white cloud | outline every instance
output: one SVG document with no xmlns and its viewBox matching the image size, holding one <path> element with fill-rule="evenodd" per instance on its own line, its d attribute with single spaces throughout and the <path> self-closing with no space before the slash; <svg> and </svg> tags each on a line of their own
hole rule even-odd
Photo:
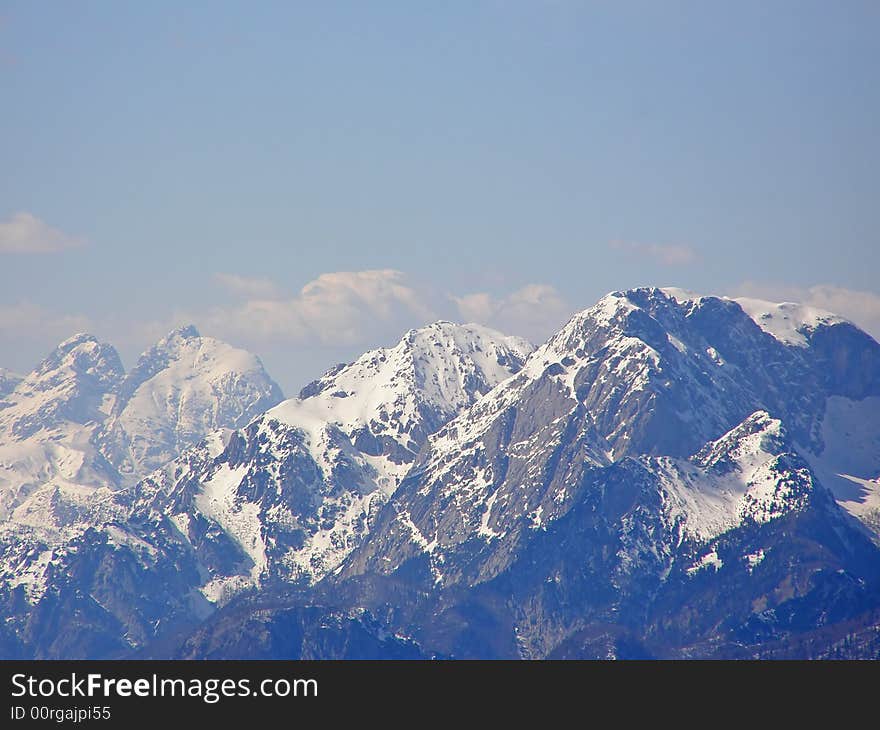
<svg viewBox="0 0 880 730">
<path fill-rule="evenodd" d="M 0 305 L 0 336 L 13 337 L 17 340 L 25 339 L 45 341 L 50 348 L 76 333 L 90 330 L 92 322 L 84 315 L 63 315 L 52 312 L 34 303 L 23 301 L 12 305 Z"/>
<path fill-rule="evenodd" d="M 554 287 L 531 283 L 507 294 L 472 293 L 461 296 L 431 290 L 399 271 L 388 269 L 324 273 L 306 284 L 298 294 L 285 294 L 282 288 L 267 278 L 250 278 L 232 274 L 216 275 L 215 280 L 227 293 L 225 302 L 190 310 L 170 310 L 139 321 L 122 312 L 104 311 L 93 320 L 78 314 L 61 315 L 29 301 L 0 307 L 0 363 L 25 371 L 34 365 L 28 361 L 36 353 L 40 357 L 76 332 L 90 331 L 117 347 L 129 367 L 141 352 L 179 325 L 195 324 L 204 335 L 217 337 L 259 354 L 287 392 L 292 393 L 331 363 L 354 358 L 367 349 L 396 343 L 408 328 L 423 326 L 440 318 L 483 324 L 539 343 L 563 324 L 571 312 Z"/>
<path fill-rule="evenodd" d="M 284 297 L 280 287 L 270 279 L 261 277 L 248 277 L 236 274 L 224 273 L 216 273 L 213 278 L 223 288 L 234 295 L 249 299 L 276 299 Z"/>
<path fill-rule="evenodd" d="M 84 241 L 80 238 L 74 237 L 48 225 L 28 212 L 18 212 L 6 221 L 0 221 L 0 253 L 13 253 L 26 254 L 55 252 L 83 245 Z"/>
<path fill-rule="evenodd" d="M 637 255 L 648 256 L 667 266 L 679 266 L 690 265 L 698 260 L 698 256 L 694 249 L 688 246 L 680 244 L 667 244 L 643 243 L 624 241 L 613 241 L 608 245 L 613 249 L 622 251 Z"/>
<path fill-rule="evenodd" d="M 503 297 L 496 297 L 484 292 L 470 294 L 459 297 L 451 297 L 457 306 L 459 314 L 462 319 L 488 325 L 505 333 L 523 336 L 534 342 L 542 342 L 565 322 L 570 313 L 567 306 L 558 291 L 552 286 L 540 284 L 529 284 Z"/>
<path fill-rule="evenodd" d="M 785 300 L 807 304 L 842 316 L 850 320 L 870 334 L 876 339 L 880 340 L 880 295 L 872 292 L 854 290 L 827 284 L 816 285 L 811 287 L 798 287 L 783 285 L 776 286 L 768 284 L 746 281 L 737 288 L 735 295 L 759 298 L 775 301 Z"/>
<path fill-rule="evenodd" d="M 196 315 L 191 318 L 207 331 L 250 341 L 301 343 L 317 343 L 335 346 L 374 342 L 390 335 L 397 336 L 410 327 L 420 325 L 437 318 L 434 308 L 429 305 L 428 299 L 402 272 L 388 269 L 351 272 L 327 272 L 305 285 L 296 297 L 277 297 L 277 289 L 264 286 L 253 286 L 253 280 L 235 281 L 227 274 L 224 283 L 232 283 L 238 294 L 250 289 L 251 293 L 263 293 L 232 307 L 218 307 L 201 316 Z"/>
<path fill-rule="evenodd" d="M 391 269 L 324 273 L 306 284 L 296 296 L 284 296 L 278 286 L 268 279 L 253 279 L 227 274 L 216 275 L 215 279 L 243 301 L 198 312 L 177 312 L 173 318 L 174 324 L 192 321 L 204 332 L 245 344 L 258 350 L 263 345 L 290 345 L 341 347 L 356 346 L 370 347 L 395 341 L 409 328 L 421 326 L 441 318 L 481 323 L 509 334 L 521 335 L 535 341 L 542 341 L 565 322 L 570 312 L 558 292 L 551 286 L 532 283 L 506 295 L 496 296 L 481 292 L 459 296 L 450 294 L 440 295 L 419 284 L 402 272 Z M 159 331 L 163 325 L 151 328 Z"/>
</svg>

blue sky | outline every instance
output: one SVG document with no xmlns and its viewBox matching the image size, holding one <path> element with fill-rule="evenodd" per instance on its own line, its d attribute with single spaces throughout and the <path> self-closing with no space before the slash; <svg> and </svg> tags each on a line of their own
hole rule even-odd
<svg viewBox="0 0 880 730">
<path fill-rule="evenodd" d="M 880 84 L 880 5 L 873 2 L 449 2 L 252 3 L 14 2 L 0 4 L 0 365 L 26 371 L 58 341 L 83 328 L 117 344 L 127 364 L 166 329 L 185 322 L 258 352 L 290 393 L 331 363 L 396 339 L 402 330 L 427 318 L 474 319 L 536 340 L 609 290 L 649 284 L 675 285 L 703 292 L 806 300 L 838 311 L 880 335 Z"/>
</svg>

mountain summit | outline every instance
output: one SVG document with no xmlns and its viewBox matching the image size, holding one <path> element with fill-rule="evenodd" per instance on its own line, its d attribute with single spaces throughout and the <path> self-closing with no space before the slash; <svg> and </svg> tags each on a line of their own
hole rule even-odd
<svg viewBox="0 0 880 730">
<path fill-rule="evenodd" d="M 188 657 L 285 658 L 331 656 L 355 632 L 369 654 L 510 658 L 827 656 L 845 650 L 859 656 L 874 652 L 880 593 L 880 344 L 846 320 L 808 307 L 692 294 L 678 289 L 640 288 L 610 294 L 572 319 L 539 348 L 475 325 L 440 322 L 409 332 L 397 343 L 331 369 L 292 399 L 263 407 L 273 391 L 250 359 L 235 359 L 234 376 L 215 375 L 231 357 L 190 329 L 170 335 L 125 376 L 91 343 L 65 367 L 83 373 L 81 412 L 100 415 L 100 452 L 112 468 L 123 463 L 132 475 L 176 454 L 128 490 L 111 491 L 68 542 L 51 550 L 17 536 L 5 554 L 12 568 L 0 596 L 12 618 L 0 638 L 20 654 L 58 657 L 147 655 Z M 78 629 L 60 639 L 47 628 L 75 617 Z M 197 374 L 195 387 L 177 385 L 182 372 Z M 221 407 L 230 391 L 243 396 L 235 407 Z M 246 420 L 243 403 L 265 410 Z M 2 402 L 19 403 L 21 384 Z M 248 387 L 224 387 L 247 374 Z M 206 428 L 216 429 L 187 447 Z"/>
<path fill-rule="evenodd" d="M 430 434 L 518 370 L 533 347 L 521 339 L 506 337 L 484 327 L 439 322 L 407 333 L 395 347 L 372 350 L 348 365 L 337 366 L 303 389 L 299 398 L 286 400 L 225 439 L 199 446 L 138 486 L 138 508 L 157 520 L 172 518 L 203 560 L 203 569 L 214 577 L 200 589 L 211 601 L 224 601 L 243 588 L 268 582 L 315 582 L 334 569 L 368 534 L 373 518 L 407 472 Z M 216 550 L 208 554 L 203 536 L 210 535 Z M 220 560 L 216 546 L 225 545 Z"/>
<path fill-rule="evenodd" d="M 265 371 L 258 357 L 214 338 L 201 336 L 193 325 L 173 331 L 144 353 L 120 384 L 103 441 L 104 452 L 128 479 L 141 477 L 162 466 L 209 433 L 221 428 L 239 428 L 283 398 L 280 389 Z"/>
<path fill-rule="evenodd" d="M 281 399 L 281 392 L 254 356 L 213 339 L 201 337 L 193 327 L 175 330 L 143 355 L 127 376 L 115 348 L 84 332 L 65 340 L 28 375 L 17 380 L 0 401 L 0 550 L 3 556 L 0 578 L 11 591 L 22 591 L 26 601 L 38 601 L 73 543 L 91 529 L 125 517 L 129 486 L 216 428 L 239 426 Z"/>
</svg>

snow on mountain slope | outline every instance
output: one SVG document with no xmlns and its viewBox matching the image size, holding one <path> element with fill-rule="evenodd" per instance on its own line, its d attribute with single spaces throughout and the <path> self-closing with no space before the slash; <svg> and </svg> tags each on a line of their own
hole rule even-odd
<svg viewBox="0 0 880 730">
<path fill-rule="evenodd" d="M 331 572 L 368 533 L 373 516 L 397 486 L 430 433 L 518 370 L 532 346 L 518 338 L 506 337 L 484 327 L 439 322 L 407 333 L 395 347 L 370 351 L 349 365 L 338 366 L 302 390 L 301 397 L 283 402 L 231 436 L 221 455 L 202 460 L 202 470 L 196 474 L 170 466 L 138 485 L 139 511 L 156 520 L 167 514 L 204 559 L 210 577 L 201 590 L 211 600 L 222 600 L 243 587 L 275 580 L 312 582 Z M 222 560 L 209 557 L 202 548 L 202 535 L 213 528 L 228 544 Z"/>
<path fill-rule="evenodd" d="M 38 600 L 47 586 L 45 575 L 76 551 L 77 542 L 90 530 L 107 534 L 111 544 L 123 537 L 129 541 L 139 541 L 134 532 L 107 523 L 124 523 L 128 513 L 126 489 L 141 470 L 154 468 L 174 458 L 182 449 L 214 429 L 240 425 L 281 399 L 281 393 L 254 356 L 213 339 L 200 337 L 192 327 L 171 333 L 142 356 L 128 377 L 114 348 L 82 333 L 66 340 L 4 398 L 0 406 L 0 577 L 8 586 L 27 585 L 26 600 Z"/>
<path fill-rule="evenodd" d="M 365 571 L 392 572 L 420 555 L 428 561 L 435 583 L 443 586 L 462 581 L 476 583 L 491 579 L 507 567 L 531 532 L 545 530 L 591 496 L 591 492 L 605 495 L 614 504 L 613 492 L 639 489 L 640 495 L 634 505 L 639 519 L 608 516 L 612 529 L 621 531 L 618 557 L 627 571 L 649 554 L 667 568 L 681 543 L 703 544 L 745 524 L 761 524 L 806 507 L 816 484 L 807 462 L 794 451 L 779 420 L 760 410 L 689 459 L 648 455 L 605 463 L 590 454 L 589 440 L 573 428 L 570 417 L 542 449 L 542 438 L 533 440 L 519 457 L 518 449 L 507 447 L 505 471 L 499 474 L 497 462 L 487 461 L 479 447 L 465 445 L 463 456 L 469 466 L 452 468 L 447 456 L 414 471 L 391 500 L 366 548 L 355 554 L 346 569 L 350 575 Z"/>
<path fill-rule="evenodd" d="M 5 400 L 10 404 L 0 411 L 0 432 L 4 441 L 21 441 L 38 432 L 48 432 L 71 421 L 83 424 L 101 420 L 105 415 L 110 397 L 125 373 L 115 349 L 86 334 L 78 334 L 61 343 L 34 371 L 21 380 Z"/>
<path fill-rule="evenodd" d="M 93 490 L 113 490 L 169 461 L 183 449 L 216 428 L 239 426 L 281 399 L 281 393 L 255 356 L 210 338 L 201 338 L 192 327 L 173 332 L 144 354 L 127 377 L 115 349 L 84 333 L 66 340 L 6 396 L 0 418 L 0 520 L 10 517 L 28 524 L 60 527 L 87 509 Z"/>
<path fill-rule="evenodd" d="M 326 448 L 327 436 L 320 431 L 328 424 L 341 431 L 364 453 L 382 462 L 378 468 L 391 479 L 384 486 L 386 491 L 393 488 L 406 471 L 427 436 L 519 369 L 534 347 L 524 339 L 504 336 L 480 325 L 458 325 L 441 321 L 423 328 L 409 331 L 396 346 L 368 352 L 350 365 L 329 373 L 305 388 L 300 399 L 289 400 L 268 412 L 266 416 L 308 432 L 314 460 L 328 470 L 333 470 Z"/>
<path fill-rule="evenodd" d="M 135 366 L 122 382 L 102 440 L 106 453 L 127 480 L 141 477 L 165 464 L 214 429 L 240 427 L 282 399 L 281 391 L 264 370 L 261 361 L 254 355 L 213 338 L 200 336 L 193 326 L 175 330 L 142 355 Z"/>
<path fill-rule="evenodd" d="M 594 306 L 578 313 L 528 359 L 520 375 L 504 384 L 466 415 L 447 426 L 432 441 L 433 450 L 454 453 L 489 429 L 500 414 L 530 400 L 533 389 L 560 401 L 559 408 L 571 412 L 581 406 L 583 423 L 594 431 L 594 449 L 608 459 L 619 459 L 629 453 L 658 453 L 685 456 L 768 403 L 744 379 L 743 370 L 752 363 L 743 361 L 737 350 L 760 347 L 761 332 L 737 305 L 714 298 L 707 299 L 704 307 L 683 306 L 657 289 L 610 293 Z M 734 342 L 721 342 L 713 337 L 726 328 L 736 336 Z M 762 381 L 772 383 L 772 376 L 761 372 Z M 704 325 L 701 318 L 716 320 Z"/>
<path fill-rule="evenodd" d="M 76 512 L 86 507 L 93 490 L 115 486 L 114 472 L 93 443 L 113 403 L 115 391 L 124 374 L 118 355 L 112 347 L 99 342 L 92 336 L 81 334 L 66 340 L 6 396 L 7 406 L 0 411 L 0 520 L 15 516 L 27 523 L 49 527 L 68 520 L 68 510 Z"/>
<path fill-rule="evenodd" d="M 753 298 L 739 297 L 722 297 L 723 299 L 736 302 L 761 329 L 772 336 L 783 344 L 801 347 L 805 347 L 809 344 L 806 335 L 820 327 L 847 322 L 844 318 L 832 313 L 812 306 L 790 302 L 777 303 Z M 660 290 L 681 304 L 695 303 L 704 298 L 703 296 L 680 288 L 665 287 Z"/>
<path fill-rule="evenodd" d="M 816 448 L 804 448 L 803 452 L 824 485 L 831 489 L 839 503 L 849 512 L 864 522 L 880 537 L 880 396 L 870 396 L 858 401 L 836 395 L 828 398 L 822 419 L 820 446 Z"/>
<path fill-rule="evenodd" d="M 734 298 L 733 301 L 737 302 L 743 309 L 763 330 L 785 344 L 805 347 L 808 343 L 805 334 L 823 325 L 827 326 L 848 321 L 827 311 L 806 305 L 788 302 L 775 303 L 749 298 Z"/>
<path fill-rule="evenodd" d="M 52 546 L 70 539 L 100 515 L 106 519 L 111 511 L 112 491 L 116 484 L 116 473 L 95 445 L 95 440 L 112 405 L 115 391 L 125 374 L 115 349 L 89 335 L 79 334 L 63 342 L 34 371 L 18 382 L 14 390 L 6 396 L 0 418 L 0 578 L 10 586 L 25 586 L 27 600 L 38 600 L 45 587 L 45 575 L 54 556 Z"/>
<path fill-rule="evenodd" d="M 804 506 L 810 491 L 814 486 L 807 462 L 793 452 L 780 421 L 772 418 L 761 410 L 715 441 L 710 443 L 690 460 L 677 460 L 661 456 L 643 462 L 657 474 L 668 499 L 666 505 L 668 520 L 681 525 L 683 535 L 692 540 L 706 542 L 748 521 L 763 523 Z"/>
<path fill-rule="evenodd" d="M 604 493 L 606 480 L 635 480 L 649 505 L 665 490 L 654 483 L 658 474 L 665 474 L 669 503 L 679 505 L 683 534 L 705 539 L 749 519 L 757 523 L 796 508 L 814 480 L 806 461 L 789 445 L 781 453 L 768 447 L 785 427 L 786 443 L 817 444 L 816 426 L 829 396 L 848 391 L 863 399 L 880 387 L 880 346 L 844 321 L 818 322 L 805 347 L 790 347 L 758 326 L 737 302 L 717 297 L 686 297 L 657 289 L 638 289 L 607 295 L 594 306 L 576 315 L 528 359 L 521 371 L 431 436 L 424 454 L 384 510 L 370 539 L 342 568 L 346 576 L 370 572 L 389 573 L 423 555 L 437 584 L 490 579 L 509 563 L 530 529 L 544 529 L 567 514 L 589 483 Z M 689 457 L 709 442 L 733 438 L 755 427 L 737 448 L 745 455 L 725 473 Z M 661 524 L 659 506 L 643 507 L 641 519 Z M 628 462 L 635 458 L 645 467 L 642 475 Z"/>
<path fill-rule="evenodd" d="M 407 333 L 400 342 L 332 369 L 299 394 L 244 423 L 246 410 L 272 390 L 253 359 L 235 356 L 190 329 L 175 332 L 143 357 L 127 378 L 117 371 L 102 387 L 73 389 L 46 373 L 57 392 L 91 393 L 75 425 L 60 407 L 18 408 L 21 392 L 0 402 L 0 417 L 22 424 L 17 458 L 41 465 L 45 454 L 24 452 L 59 424 L 64 436 L 37 442 L 93 453 L 92 464 L 127 465 L 126 479 L 222 420 L 225 424 L 128 489 L 105 496 L 98 488 L 75 493 L 86 465 L 75 453 L 52 455 L 71 480 L 37 495 L 28 486 L 14 508 L 15 531 L 0 529 L 0 603 L 12 619 L 6 625 L 32 651 L 53 657 L 126 651 L 167 635 L 168 627 L 199 621 L 234 597 L 241 615 L 264 598 L 370 610 L 444 655 L 546 656 L 568 636 L 597 622 L 666 637 L 689 650 L 694 641 L 749 640 L 861 611 L 877 571 L 877 549 L 825 489 L 826 475 L 843 474 L 836 497 L 867 522 L 880 430 L 880 345 L 847 322 L 788 307 L 747 311 L 735 300 L 648 288 L 612 293 L 574 317 L 540 349 L 476 326 L 441 322 Z M 83 355 L 83 384 L 103 372 Z M 244 619 L 241 645 L 258 640 Z M 77 627 L 61 636 L 52 633 L 57 625 Z"/>
<path fill-rule="evenodd" d="M 24 377 L 5 368 L 0 368 L 0 398 L 12 392 L 18 384 Z M 0 408 L 6 407 L 4 403 L 0 400 Z"/>
</svg>

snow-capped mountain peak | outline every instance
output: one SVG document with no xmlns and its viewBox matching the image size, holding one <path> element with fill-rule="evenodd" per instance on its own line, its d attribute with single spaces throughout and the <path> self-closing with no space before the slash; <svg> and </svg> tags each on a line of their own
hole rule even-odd
<svg viewBox="0 0 880 730">
<path fill-rule="evenodd" d="M 94 490 L 114 485 L 113 469 L 97 452 L 94 441 L 112 405 L 115 392 L 124 374 L 119 356 L 113 347 L 84 332 L 67 339 L 56 348 L 5 397 L 6 406 L 0 410 L 0 519 L 9 518 L 47 528 L 57 527 L 67 520 L 66 513 L 72 520 L 89 504 Z"/>
<path fill-rule="evenodd" d="M 843 317 L 819 308 L 794 302 L 774 302 L 748 297 L 721 297 L 721 299 L 734 302 L 765 332 L 783 344 L 801 347 L 806 347 L 808 343 L 807 336 L 821 326 L 830 326 L 849 322 Z M 680 304 L 688 305 L 697 303 L 707 297 L 691 291 L 673 287 L 665 287 L 660 290 Z"/>
<path fill-rule="evenodd" d="M 480 325 L 461 325 L 440 321 L 425 327 L 408 331 L 395 347 L 369 351 L 351 364 L 334 368 L 302 391 L 300 400 L 286 401 L 266 415 L 294 425 L 309 417 L 338 426 L 350 437 L 365 427 L 376 437 L 389 436 L 405 449 L 416 451 L 428 435 L 503 380 L 518 372 L 533 346 L 522 338 L 508 337 Z"/>
<path fill-rule="evenodd" d="M 168 513 L 197 551 L 201 551 L 206 530 L 222 535 L 227 546 L 223 563 L 210 558 L 203 568 L 212 578 L 199 588 L 208 600 L 221 602 L 239 590 L 271 580 L 316 581 L 335 569 L 367 535 L 375 515 L 407 473 L 429 434 L 483 396 L 500 382 L 519 371 L 532 346 L 519 338 L 506 337 L 485 327 L 439 322 L 407 332 L 395 346 L 369 351 L 350 364 L 337 366 L 303 389 L 299 397 L 281 403 L 230 436 L 221 453 L 208 453 L 207 445 L 200 445 L 137 486 L 142 511 L 157 518 Z"/>
<path fill-rule="evenodd" d="M 143 476 L 171 460 L 184 449 L 215 429 L 240 427 L 282 399 L 281 391 L 265 371 L 258 357 L 214 338 L 201 336 L 193 325 L 174 330 L 143 354 L 121 384 L 103 443 L 104 451 L 125 475 Z"/>
<path fill-rule="evenodd" d="M 815 483 L 806 461 L 796 453 L 780 420 L 772 417 L 765 411 L 758 411 L 717 439 L 707 444 L 690 461 L 657 457 L 649 461 L 653 473 L 658 475 L 666 493 L 668 514 L 674 520 L 680 518 L 684 533 L 691 538 L 705 542 L 745 522 L 763 523 L 804 507 L 815 488 Z"/>
<path fill-rule="evenodd" d="M 694 458 L 695 462 L 706 468 L 724 468 L 720 465 L 729 465 L 746 453 L 779 454 L 779 449 L 784 446 L 787 436 L 780 420 L 773 418 L 765 411 L 757 411 L 731 430 L 706 445 Z"/>
<path fill-rule="evenodd" d="M 42 361 L 34 371 L 19 381 L 6 400 L 10 405 L 0 411 L 0 438 L 25 439 L 44 429 L 53 429 L 68 421 L 83 424 L 103 418 L 109 405 L 109 399 L 124 375 L 122 364 L 117 352 L 112 346 L 98 341 L 94 336 L 82 333 L 65 340 Z"/>
<path fill-rule="evenodd" d="M 829 326 L 846 322 L 844 318 L 827 311 L 807 305 L 789 302 L 775 303 L 757 299 L 737 297 L 732 300 L 738 303 L 760 328 L 784 344 L 805 347 L 809 344 L 806 335 L 821 326 Z"/>
<path fill-rule="evenodd" d="M 120 489 L 131 485 L 133 478 L 172 459 L 181 450 L 216 428 L 239 426 L 280 400 L 282 395 L 255 356 L 210 338 L 201 338 L 194 328 L 183 328 L 170 334 L 146 353 L 127 377 L 115 348 L 84 332 L 62 342 L 0 402 L 0 544 L 29 545 L 15 566 L 6 566 L 16 581 L 33 568 L 32 559 L 65 546 L 84 531 L 124 514 L 123 503 L 115 501 Z"/>
<path fill-rule="evenodd" d="M 271 392 L 255 358 L 182 327 L 147 351 L 128 376 L 109 377 L 88 423 L 62 422 L 62 431 L 40 431 L 0 454 L 5 513 L 14 516 L 0 527 L 0 597 L 14 618 L 6 632 L 34 652 L 64 657 L 65 647 L 39 638 L 39 625 L 77 625 L 70 653 L 87 653 L 97 640 L 119 653 L 167 635 L 164 627 L 197 622 L 244 590 L 262 590 L 235 603 L 246 623 L 231 622 L 237 647 L 250 643 L 249 607 L 264 601 L 308 601 L 310 609 L 339 602 L 344 610 L 377 610 L 384 631 L 403 631 L 442 656 L 486 653 L 501 656 L 591 655 L 597 625 L 643 638 L 654 647 L 709 654 L 724 641 L 736 647 L 848 617 L 876 608 L 877 549 L 869 540 L 879 462 L 880 345 L 849 323 L 786 304 L 773 308 L 667 289 L 644 288 L 612 293 L 580 313 L 538 349 L 478 326 L 439 322 L 407 332 L 398 343 L 331 369 L 299 394 L 250 420 L 242 414 L 249 397 L 222 411 L 225 397 Z M 100 382 L 94 340 L 79 338 L 65 344 L 42 373 L 45 382 Z M 127 482 L 116 467 L 128 464 L 132 475 L 175 450 L 223 411 L 232 418 L 129 490 L 101 486 Z M 0 404 L 1 419 L 23 398 L 22 384 Z"/>
<path fill-rule="evenodd" d="M 870 363 L 878 345 L 846 328 L 838 330 L 844 341 L 810 340 L 808 348 L 792 347 L 763 331 L 737 302 L 719 297 L 695 297 L 651 287 L 608 294 L 592 307 L 577 314 L 527 360 L 520 373 L 496 388 L 431 437 L 425 453 L 384 511 L 374 537 L 347 563 L 347 575 L 367 571 L 389 572 L 421 554 L 427 558 L 434 580 L 447 583 L 467 579 L 453 564 L 454 554 L 473 555 L 475 537 L 483 537 L 491 555 L 520 540 L 523 529 L 542 528 L 567 511 L 585 484 L 623 481 L 643 489 L 642 519 L 654 520 L 665 529 L 705 540 L 750 521 L 760 524 L 805 506 L 813 493 L 814 477 L 806 460 L 796 453 L 793 441 L 814 439 L 815 423 L 825 407 L 825 394 L 840 386 L 828 378 L 830 347 L 867 348 L 857 361 Z M 860 398 L 872 393 L 869 375 L 859 373 L 860 380 L 842 378 Z M 493 576 L 507 558 L 488 558 L 479 579 Z M 834 329 L 838 321 L 822 318 L 821 322 Z M 673 516 L 662 511 L 664 499 Z"/>
</svg>

